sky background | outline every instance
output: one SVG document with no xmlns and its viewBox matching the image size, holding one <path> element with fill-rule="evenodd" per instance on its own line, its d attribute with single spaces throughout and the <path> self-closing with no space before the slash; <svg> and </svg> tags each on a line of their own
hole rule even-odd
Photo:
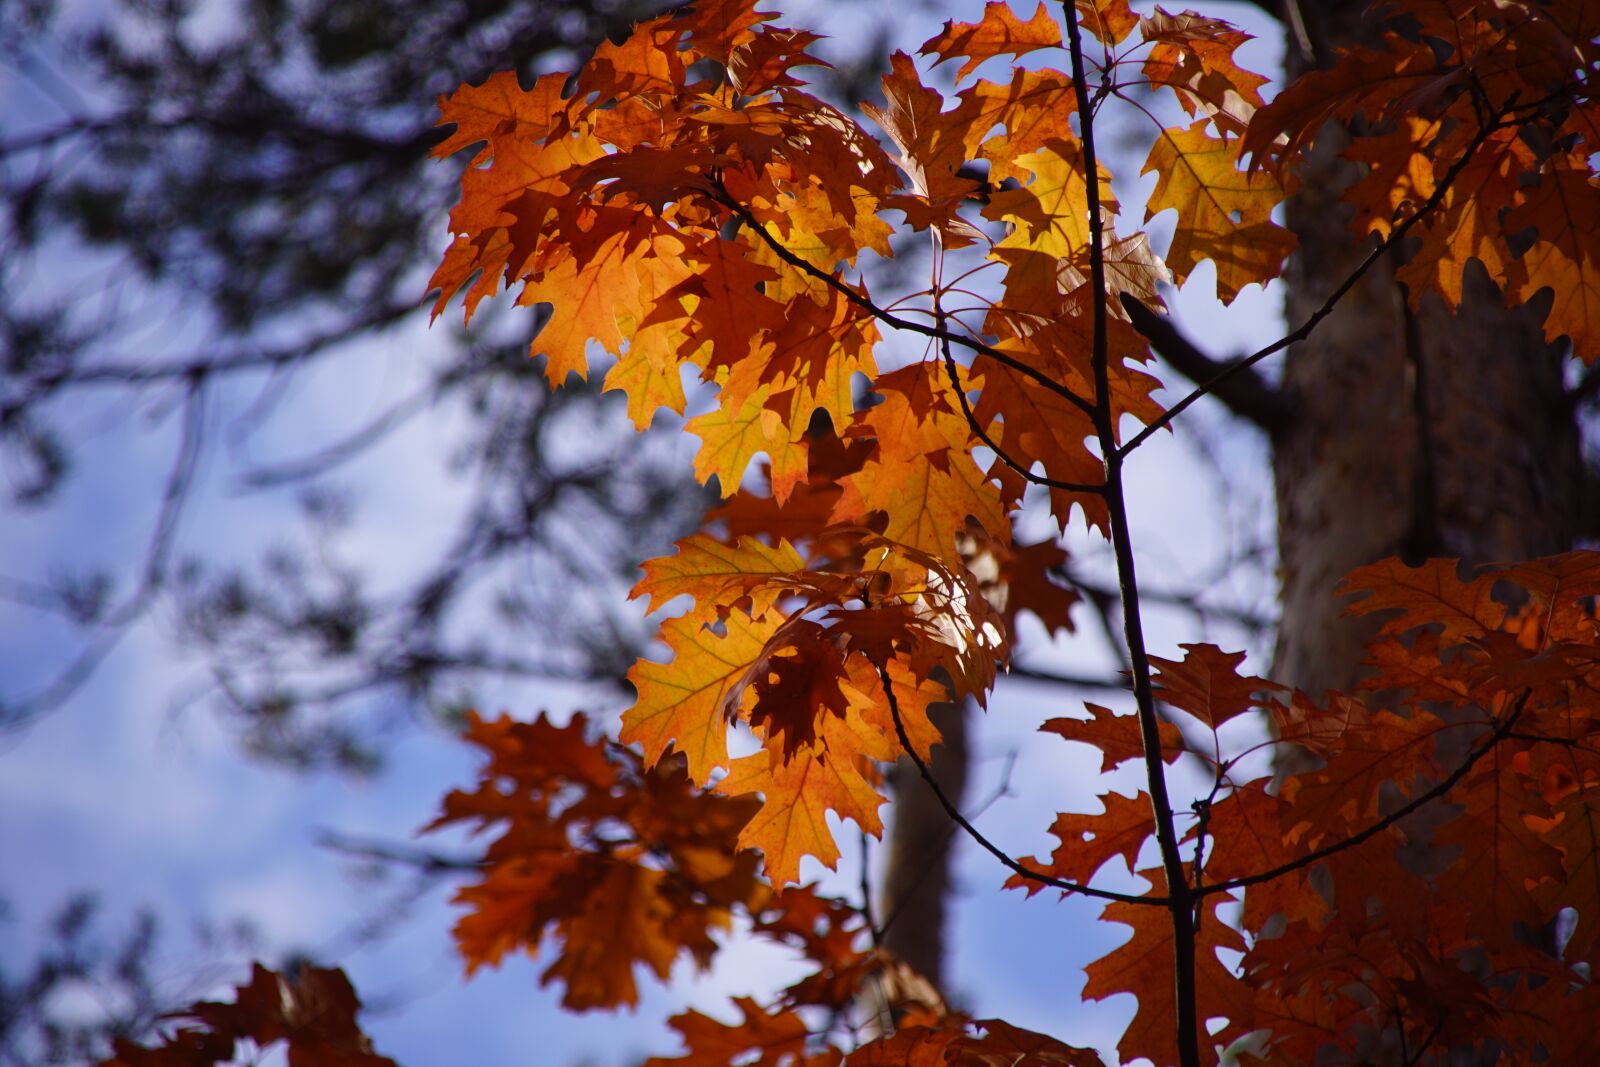
<svg viewBox="0 0 1600 1067">
<path fill-rule="evenodd" d="M 389 740 L 384 772 L 365 782 L 328 774 L 297 775 L 244 758 L 234 733 L 194 696 L 203 684 L 198 664 L 173 645 L 174 628 L 157 613 L 128 633 L 69 704 L 21 731 L 0 735 L 0 893 L 11 905 L 0 925 L 0 966 L 14 975 L 35 956 L 49 919 L 73 893 L 97 894 L 110 935 L 147 907 L 163 922 L 154 971 L 177 996 L 214 995 L 246 974 L 247 949 L 201 935 L 246 926 L 263 960 L 298 952 L 346 966 L 365 1002 L 378 1049 L 414 1067 L 462 1063 L 618 1066 L 677 1049 L 662 1021 L 687 1006 L 727 1017 L 727 995 L 773 989 L 799 974 L 783 954 L 734 939 L 706 976 L 681 967 L 667 988 L 646 980 L 637 1012 L 567 1016 L 536 982 L 541 963 L 520 957 L 465 982 L 450 940 L 449 882 L 416 896 L 404 871 L 383 878 L 317 843 L 324 832 L 404 842 L 433 816 L 445 791 L 472 782 L 476 760 L 444 730 L 410 721 Z M 1142 449 L 1128 471 L 1141 579 L 1155 589 L 1202 589 L 1210 603 L 1269 609 L 1271 562 L 1225 566 L 1229 556 L 1273 527 L 1264 443 L 1227 422 L 1209 402 Z M 1118 943 L 1124 928 L 1093 923 L 1098 904 L 998 891 L 1005 874 L 987 855 L 961 847 L 950 968 L 952 995 L 971 1012 L 1107 1048 L 1132 1014 L 1132 998 L 1081 1004 L 1082 966 Z M 158 396 L 134 406 L 110 395 L 78 405 L 68 420 L 85 460 L 57 504 L 43 511 L 0 515 L 0 578 L 39 577 L 69 561 L 126 565 L 143 551 L 176 435 Z M 456 404 L 440 406 L 337 475 L 360 507 L 339 548 L 383 583 L 396 581 L 446 544 L 463 491 L 441 460 L 471 415 Z M 1041 854 L 1055 845 L 1046 831 L 1056 810 L 1095 810 L 1086 751 L 1036 734 L 1040 721 L 1079 709 L 1084 694 L 1003 678 L 977 731 L 973 803 L 991 795 L 1014 754 L 1007 797 L 990 806 L 978 825 L 1012 854 Z M 444 337 L 417 322 L 309 373 L 251 445 L 254 460 L 296 454 L 337 437 L 420 384 L 444 354 Z M 204 466 L 179 544 L 241 561 L 298 534 L 291 498 L 239 492 L 241 457 L 218 451 Z M 1225 311 L 1211 297 L 1211 268 L 1203 265 L 1171 303 L 1179 324 L 1218 357 L 1251 350 L 1282 333 L 1278 294 L 1253 287 Z M 181 294 L 128 284 L 119 294 L 133 327 L 125 350 L 176 351 L 206 340 L 210 324 Z M 0 672 L 14 688 L 64 660 L 72 634 L 46 616 L 0 602 Z M 1105 643 L 1085 610 L 1078 635 L 1029 656 L 1029 664 L 1097 674 L 1110 668 Z M 552 686 L 483 684 L 483 711 L 568 712 L 586 695 Z M 1180 642 L 1209 639 L 1231 649 L 1244 647 L 1238 632 L 1201 630 L 1185 611 L 1149 611 L 1151 651 L 1175 657 Z M 1144 153 L 1115 128 L 1108 138 L 1128 233 L 1155 179 L 1136 177 Z M 1252 70 L 1276 72 L 1278 33 L 1250 4 L 1204 5 L 1261 36 L 1240 58 Z M 12 132 L 50 118 L 49 105 L 11 71 L 0 69 L 0 97 L 22 102 L 2 124 Z M 62 246 L 57 271 L 25 283 L 62 286 L 116 268 L 78 248 Z M 837 6 L 771 4 L 789 25 L 848 36 Z M 847 897 L 856 894 L 854 826 L 841 831 L 845 861 L 825 883 Z M 940 19 L 907 18 L 896 44 L 911 51 L 936 31 Z M 1077 557 L 1105 560 L 1105 549 L 1074 530 L 1067 543 Z M 961 2 L 940 16 L 971 21 L 982 5 Z M 209 415 L 223 429 L 238 410 L 222 403 Z M 1246 670 L 1265 671 L 1267 649 L 1253 648 Z M 103 1010 L 85 989 L 71 1010 Z M 419 296 L 432 263 L 414 264 Z M 686 465 L 696 442 L 678 434 Z M 1158 249 L 1170 230 L 1153 224 Z"/>
</svg>

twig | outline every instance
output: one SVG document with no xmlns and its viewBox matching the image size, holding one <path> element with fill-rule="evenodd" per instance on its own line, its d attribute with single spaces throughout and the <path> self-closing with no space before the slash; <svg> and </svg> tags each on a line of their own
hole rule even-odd
<svg viewBox="0 0 1600 1067">
<path fill-rule="evenodd" d="M 1170 906 L 1169 897 L 1161 896 L 1128 894 L 1092 887 L 1030 869 L 1002 850 L 976 829 L 951 801 L 933 776 L 927 764 L 915 750 L 907 733 L 887 668 L 882 664 L 875 664 L 890 710 L 898 738 L 902 747 L 951 819 L 979 845 L 1012 871 L 1023 878 L 1067 892 L 1118 902 L 1155 906 Z"/>
<path fill-rule="evenodd" d="M 1457 769 L 1436 785 L 1363 830 L 1272 869 L 1210 885 L 1199 891 L 1200 896 L 1261 884 L 1317 863 L 1329 856 L 1361 844 L 1433 801 L 1442 797 L 1470 771 L 1482 757 L 1509 736 L 1532 691 L 1525 689 L 1513 707 L 1491 733 L 1487 741 L 1476 749 Z"/>
<path fill-rule="evenodd" d="M 987 798 L 973 809 L 969 819 L 978 818 L 1000 799 L 1010 794 L 1010 778 L 1016 762 L 1017 752 L 1013 749 L 1007 755 L 1005 768 L 1002 773 L 1000 783 Z M 934 854 L 926 858 L 912 882 L 913 886 L 919 884 L 930 873 L 937 862 L 937 854 L 947 848 L 957 829 L 953 823 L 946 828 L 946 833 L 940 847 Z M 911 899 L 910 894 L 904 894 L 894 905 L 883 921 L 879 932 L 887 931 Z M 863 843 L 867 840 L 863 834 Z"/>
<path fill-rule="evenodd" d="M 1269 356 L 1305 339 L 1326 318 L 1373 265 L 1406 235 L 1415 224 L 1434 210 L 1478 149 L 1491 134 L 1500 128 L 1499 122 L 1483 125 L 1463 153 L 1417 211 L 1394 226 L 1390 232 L 1330 294 L 1318 308 L 1295 330 L 1245 358 L 1232 362 L 1223 370 L 1192 391 L 1118 449 L 1118 457 L 1127 456 L 1158 431 L 1165 427 L 1197 400 L 1216 391 L 1232 378 Z"/>
<path fill-rule="evenodd" d="M 406 866 L 427 874 L 439 875 L 477 873 L 486 868 L 486 862 L 481 858 L 453 855 L 383 840 L 348 835 L 332 829 L 320 829 L 314 837 L 318 846 L 350 857 Z"/>
<path fill-rule="evenodd" d="M 888 312 L 829 272 L 822 270 L 794 253 L 773 236 L 747 209 L 724 190 L 720 190 L 721 195 L 717 199 L 755 232 L 772 251 L 792 267 L 827 285 L 848 301 L 890 326 L 938 340 L 947 340 L 992 359 L 1034 380 L 1086 413 L 1092 413 L 1093 404 L 1037 369 L 990 345 L 938 327 L 931 327 Z"/>
<path fill-rule="evenodd" d="M 1024 666 L 1013 663 L 1003 668 L 1004 677 L 1055 685 L 1061 685 L 1121 692 L 1127 692 L 1128 686 L 1126 678 L 1114 676 L 1101 677 L 1069 674 Z"/>
<path fill-rule="evenodd" d="M 1229 362 L 1216 360 L 1204 353 L 1177 329 L 1169 317 L 1158 314 L 1129 293 L 1120 294 L 1120 303 L 1129 316 L 1133 327 L 1150 342 L 1154 350 L 1174 368 L 1195 383 L 1202 383 L 1216 379 L 1231 366 Z M 1281 431 L 1292 418 L 1292 406 L 1281 391 L 1271 386 L 1253 371 L 1245 371 L 1223 380 L 1215 392 L 1215 397 L 1236 415 L 1250 422 L 1270 436 Z"/>
</svg>

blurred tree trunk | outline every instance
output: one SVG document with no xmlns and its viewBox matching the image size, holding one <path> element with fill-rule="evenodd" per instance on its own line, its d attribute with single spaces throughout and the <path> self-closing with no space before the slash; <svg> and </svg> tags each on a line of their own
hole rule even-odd
<svg viewBox="0 0 1600 1067">
<path fill-rule="evenodd" d="M 951 888 L 950 853 L 956 827 L 910 760 L 901 760 L 894 772 L 896 798 L 888 840 L 889 852 L 876 919 L 883 931 L 882 945 L 947 996 L 951 991 L 945 983 L 945 926 Z M 967 715 L 964 703 L 942 703 L 931 706 L 930 717 L 940 731 L 944 742 L 934 749 L 930 769 L 946 796 L 960 808 L 968 774 L 969 758 Z"/>
<path fill-rule="evenodd" d="M 1412 315 L 1391 263 L 1379 263 L 1309 339 L 1289 350 L 1282 387 L 1289 413 L 1272 438 L 1278 514 L 1282 618 L 1272 678 L 1319 695 L 1327 689 L 1349 689 L 1361 674 L 1362 648 L 1370 623 L 1345 620 L 1333 590 L 1346 573 L 1358 566 L 1395 554 L 1411 562 L 1431 557 L 1457 557 L 1469 562 L 1520 559 L 1563 551 L 1575 539 L 1582 478 L 1576 418 L 1564 395 L 1560 347 L 1544 342 L 1537 311 L 1505 308 L 1499 292 L 1475 263 L 1468 272 L 1462 305 L 1453 316 L 1432 296 Z M 1285 276 L 1287 321 L 1303 322 L 1371 246 L 1353 246 L 1348 211 L 1337 198 L 1362 169 L 1339 158 L 1341 138 L 1323 135 L 1300 190 L 1287 206 L 1287 221 L 1301 242 Z M 1357 42 L 1362 0 L 1299 7 L 1314 18 L 1302 35 L 1291 28 L 1286 52 L 1289 78 L 1305 68 L 1301 41 L 1320 53 Z"/>
</svg>

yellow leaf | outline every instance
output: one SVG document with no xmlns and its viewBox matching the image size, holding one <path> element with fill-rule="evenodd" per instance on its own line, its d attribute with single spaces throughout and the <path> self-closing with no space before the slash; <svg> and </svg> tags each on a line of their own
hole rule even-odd
<svg viewBox="0 0 1600 1067">
<path fill-rule="evenodd" d="M 1165 261 L 1181 285 L 1199 262 L 1209 259 L 1215 264 L 1217 293 L 1223 303 L 1230 303 L 1245 284 L 1263 283 L 1277 276 L 1296 243 L 1294 236 L 1269 218 L 1274 207 L 1283 199 L 1284 189 L 1276 178 L 1260 170 L 1250 174 L 1238 169 L 1240 140 L 1215 138 L 1205 132 L 1206 119 L 1186 129 L 1168 128 L 1160 133 L 1141 173 L 1156 172 L 1159 177 L 1144 214 L 1146 221 L 1168 208 L 1178 211 L 1177 226 Z"/>
</svg>

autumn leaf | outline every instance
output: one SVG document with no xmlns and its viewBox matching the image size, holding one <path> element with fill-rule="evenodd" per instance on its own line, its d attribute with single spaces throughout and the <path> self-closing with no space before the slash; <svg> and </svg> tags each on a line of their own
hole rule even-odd
<svg viewBox="0 0 1600 1067">
<path fill-rule="evenodd" d="M 1041 732 L 1054 734 L 1068 741 L 1089 745 L 1100 752 L 1100 774 L 1113 769 L 1130 760 L 1142 759 L 1145 751 L 1138 716 L 1133 714 L 1117 714 L 1102 706 L 1090 703 L 1085 705 L 1090 714 L 1090 719 L 1052 718 L 1040 727 Z M 1165 759 L 1170 763 L 1183 753 L 1185 747 L 1181 733 L 1171 722 L 1163 721 L 1157 725 Z"/>
<path fill-rule="evenodd" d="M 1133 938 L 1086 968 L 1085 999 L 1099 1000 L 1128 991 L 1139 999 L 1136 1014 L 1116 1046 L 1124 1061 L 1146 1056 L 1159 1064 L 1178 1063 L 1172 953 L 1173 929 L 1164 909 L 1123 902 L 1110 902 L 1101 913 L 1104 920 L 1133 927 Z M 1247 944 L 1216 912 L 1225 899 L 1215 894 L 1206 900 L 1195 946 L 1196 964 L 1195 987 L 1200 996 L 1199 1014 L 1202 1021 L 1226 1016 L 1226 1027 L 1202 1036 L 1206 1047 L 1213 1043 L 1223 1044 L 1254 1029 L 1254 1003 L 1249 989 L 1238 981 L 1216 955 L 1218 950 L 1242 951 Z M 1139 872 L 1160 883 L 1160 870 Z"/>
<path fill-rule="evenodd" d="M 844 495 L 834 509 L 834 522 L 860 521 L 871 511 L 882 511 L 889 519 L 883 536 L 936 556 L 949 555 L 969 516 L 991 531 L 1004 530 L 1008 525 L 997 488 L 970 455 L 971 431 L 937 364 L 918 364 L 879 377 L 876 386 L 885 400 L 861 414 L 847 433 L 852 437 L 874 437 L 878 447 L 859 472 L 841 478 Z"/>
<path fill-rule="evenodd" d="M 235 1059 L 235 1046 L 244 1042 L 262 1049 L 284 1041 L 290 1067 L 396 1067 L 393 1060 L 373 1053 L 371 1044 L 354 1019 L 362 1006 L 343 970 L 305 965 L 292 975 L 271 971 L 258 963 L 253 966 L 250 982 L 235 988 L 233 1002 L 199 1001 L 171 1017 L 186 1021 L 173 1032 L 161 1035 L 161 1044 L 149 1049 L 118 1037 L 112 1058 L 103 1062 L 101 1067 L 207 1067 Z"/>
<path fill-rule="evenodd" d="M 709 960 L 735 917 L 814 966 L 766 1005 L 742 999 L 733 1023 L 691 1013 L 676 1020 L 692 1067 L 1079 1064 L 1093 1055 L 1040 1034 L 951 1015 L 870 937 L 863 913 L 789 884 L 806 860 L 837 864 L 832 819 L 881 832 L 884 765 L 938 743 L 927 709 L 949 697 L 987 699 L 1024 611 L 1058 632 L 1072 623 L 1059 545 L 1020 537 L 1036 506 L 1061 529 L 1076 506 L 1094 529 L 1113 533 L 1121 467 L 1100 440 L 1163 418 L 1147 340 L 1127 320 L 1121 297 L 1161 311 L 1165 286 L 1213 260 L 1221 299 L 1276 277 L 1295 242 L 1272 218 L 1322 131 L 1341 125 L 1354 238 L 1409 239 L 1384 255 L 1409 301 L 1460 302 L 1463 271 L 1476 259 L 1511 302 L 1552 301 L 1544 332 L 1595 358 L 1600 216 L 1592 163 L 1600 116 L 1586 94 L 1598 21 L 1578 0 L 1493 7 L 1405 2 L 1378 9 L 1369 38 L 1263 100 L 1264 78 L 1237 63 L 1246 34 L 1198 12 L 1133 14 L 1124 0 L 1076 0 L 1069 16 L 1098 41 L 1108 108 L 1137 80 L 1170 90 L 1193 123 L 1156 132 L 1143 171 L 1157 175 L 1143 221 L 1173 212 L 1167 255 L 1118 213 L 1107 170 L 1089 174 L 1074 78 L 1032 58 L 1063 46 L 1060 24 L 1042 4 L 1028 20 L 999 2 L 927 41 L 933 67 L 958 58 L 953 97 L 926 85 L 910 55 L 889 56 L 882 106 L 865 108 L 892 148 L 803 86 L 815 33 L 780 28 L 750 0 L 725 0 L 662 15 L 603 45 L 575 79 L 495 77 L 445 100 L 443 153 L 478 148 L 433 286 L 471 312 L 505 286 L 551 313 L 535 343 L 552 381 L 587 372 L 590 343 L 617 358 L 606 378 L 640 428 L 662 407 L 682 414 L 693 375 L 708 385 L 687 431 L 701 439 L 694 470 L 727 500 L 635 586 L 650 611 L 688 601 L 659 631 L 667 658 L 636 663 L 621 737 L 643 754 L 570 727 L 470 720 L 469 738 L 492 754 L 478 787 L 450 794 L 439 822 L 489 833 L 482 876 L 462 889 L 458 941 L 470 968 L 547 945 L 546 975 L 576 1008 L 630 1003 L 638 975 Z M 1600 567 L 1589 553 L 1460 572 L 1452 561 L 1370 563 L 1339 590 L 1373 626 L 1362 693 L 1312 697 L 1239 672 L 1244 654 L 1188 643 L 1180 660 L 1134 655 L 1184 729 L 1158 722 L 1161 765 L 1203 776 L 1175 816 L 1102 788 L 1103 813 L 1057 815 L 1051 855 L 1019 863 L 1079 884 L 1180 837 L 1148 879 L 1188 864 L 1169 901 L 1114 902 L 1105 917 L 1133 927 L 1132 939 L 1088 968 L 1086 996 L 1138 999 L 1120 1054 L 1176 1063 L 1174 914 L 1196 915 L 1197 1042 L 1204 1050 L 1254 1032 L 1252 1050 L 1288 1063 L 1362 1058 L 1392 1033 L 1410 1060 L 1482 1043 L 1537 1061 L 1583 1058 L 1558 1012 L 1584 1010 L 1598 931 L 1589 903 L 1600 867 L 1593 793 L 1600 785 Z M 1097 751 L 1100 773 L 1147 762 L 1141 718 L 1090 704 L 1087 718 L 1051 718 L 1043 730 Z M 897 252 L 896 229 L 934 237 L 931 280 L 866 283 L 865 262 Z M 816 1022 L 841 1016 L 875 982 L 900 1016 L 897 1029 L 861 1044 Z M 1577 917 L 1561 958 L 1535 952 L 1524 936 L 1564 911 Z M 1097 255 L 1087 209 L 1090 180 L 1105 210 Z M 1004 56 L 1012 73 L 992 82 L 974 72 Z M 1271 727 L 1262 735 L 1231 726 L 1255 712 Z M 730 760 L 730 729 L 756 746 Z M 922 350 L 883 346 L 898 330 Z"/>
<path fill-rule="evenodd" d="M 805 570 L 804 560 L 786 540 L 772 547 L 747 536 L 730 545 L 700 533 L 677 543 L 675 554 L 651 560 L 642 565 L 645 575 L 630 591 L 630 597 L 649 596 L 647 610 L 654 612 L 678 596 L 692 596 L 697 607 L 689 616 L 709 623 L 719 615 L 718 606 L 736 602 L 756 588 Z"/>
<path fill-rule="evenodd" d="M 733 1000 L 741 1015 L 740 1022 L 730 1025 L 693 1010 L 673 1017 L 669 1023 L 679 1033 L 686 1048 L 684 1055 L 670 1058 L 655 1057 L 645 1062 L 645 1067 L 725 1067 L 737 1063 L 752 1067 L 838 1067 L 843 1056 L 832 1050 L 814 1056 L 807 1053 L 810 1028 L 796 1012 L 784 1008 L 765 1009 L 749 998 L 739 997 Z"/>
<path fill-rule="evenodd" d="M 1106 45 L 1122 44 L 1140 24 L 1140 18 L 1131 11 L 1127 0 L 1075 0 L 1075 7 L 1081 26 Z"/>
<path fill-rule="evenodd" d="M 1600 190 L 1586 166 L 1565 161 L 1542 172 L 1537 188 L 1525 191 L 1527 199 L 1507 213 L 1503 226 L 1511 234 L 1531 227 L 1538 236 L 1510 270 L 1512 285 L 1523 301 L 1531 300 L 1548 287 L 1554 300 L 1545 320 L 1545 335 L 1553 340 L 1562 335 L 1569 337 L 1574 355 L 1588 363 L 1600 357 Z"/>
<path fill-rule="evenodd" d="M 1264 103 L 1259 90 L 1269 79 L 1239 67 L 1233 57 L 1237 49 L 1252 38 L 1224 21 L 1188 12 L 1173 16 L 1157 6 L 1152 15 L 1138 19 L 1141 36 L 1153 45 L 1144 63 L 1143 72 L 1151 84 L 1171 89 L 1189 116 L 1203 115 L 1214 124 L 1217 134 L 1226 138 L 1244 133 L 1253 115 Z"/>
<path fill-rule="evenodd" d="M 1042 49 L 1062 47 L 1060 26 L 1042 1 L 1029 21 L 1022 23 L 1004 0 L 986 3 L 982 19 L 977 23 L 958 23 L 947 21 L 942 32 L 924 43 L 919 51 L 924 55 L 936 55 L 935 65 L 958 56 L 967 59 L 955 74 L 958 82 L 988 59 L 1002 54 L 1020 56 Z"/>
<path fill-rule="evenodd" d="M 714 769 L 728 766 L 727 732 L 730 718 L 736 710 L 752 665 L 761 657 L 767 641 L 783 622 L 776 610 L 758 610 L 755 615 L 733 610 L 718 628 L 691 617 L 670 618 L 662 624 L 662 637 L 674 656 L 668 664 L 641 660 L 630 670 L 628 679 L 638 692 L 638 700 L 623 717 L 621 741 L 643 746 L 647 761 L 655 763 L 670 744 L 687 756 L 690 776 L 699 784 L 707 784 Z"/>
<path fill-rule="evenodd" d="M 484 851 L 481 878 L 460 888 L 453 901 L 465 909 L 453 932 L 469 974 L 518 950 L 534 954 L 551 938 L 559 943 L 553 959 L 540 981 L 563 985 L 563 1004 L 577 1011 L 636 1003 L 635 967 L 643 964 L 663 980 L 683 952 L 705 967 L 716 949 L 715 935 L 728 929 L 734 906 L 751 906 L 757 897 L 753 858 L 736 854 L 734 840 L 755 809 L 751 802 L 695 792 L 680 760 L 664 760 L 647 770 L 638 755 L 613 742 L 591 737 L 587 719 L 580 714 L 560 728 L 543 716 L 532 722 L 468 717 L 468 739 L 489 755 L 476 789 L 452 791 L 430 830 L 461 823 L 496 835 Z"/>
<path fill-rule="evenodd" d="M 846 1061 L 849 1067 L 1013 1067 L 1022 1063 L 1042 1067 L 1100 1067 L 1102 1061 L 1094 1050 L 1074 1047 L 1049 1036 L 1016 1027 L 997 1019 L 971 1020 L 950 1016 L 940 1025 L 900 1025 L 893 1034 L 871 1041 L 850 1054 Z"/>
<path fill-rule="evenodd" d="M 883 735 L 850 718 L 825 717 L 817 727 L 817 741 L 787 756 L 770 746 L 752 755 L 735 760 L 729 775 L 717 784 L 718 791 L 732 797 L 760 792 L 767 800 L 739 837 L 740 847 L 761 849 L 768 877 L 776 886 L 799 881 L 800 858 L 811 855 L 828 868 L 834 867 L 840 855 L 826 817 L 830 811 L 855 822 L 862 831 L 877 836 L 883 828 L 877 809 L 887 800 L 862 773 L 862 758 L 884 759 L 892 755 Z"/>
<path fill-rule="evenodd" d="M 1187 129 L 1164 129 L 1158 136 L 1141 173 L 1155 172 L 1159 179 L 1146 207 L 1145 221 L 1166 210 L 1175 209 L 1179 218 L 1165 261 L 1180 285 L 1187 279 L 1193 267 L 1208 259 L 1215 265 L 1218 298 L 1230 304 L 1243 286 L 1276 278 L 1295 243 L 1294 236 L 1269 218 L 1286 191 L 1275 179 L 1261 172 L 1246 173 L 1238 168 L 1240 140 L 1215 138 L 1205 131 L 1206 121 L 1199 121 Z"/>
<path fill-rule="evenodd" d="M 1059 813 L 1049 831 L 1061 841 L 1048 864 L 1024 859 L 1024 866 L 1037 873 L 1065 879 L 1080 884 L 1087 884 L 1103 865 L 1117 858 L 1123 859 L 1130 871 L 1138 869 L 1138 855 L 1155 830 L 1154 812 L 1148 795 L 1141 793 L 1131 798 L 1115 792 L 1107 792 L 1099 798 L 1105 810 L 1097 815 Z M 1030 896 L 1044 887 L 1041 883 L 1014 873 L 1006 882 L 1006 888 L 1024 888 Z"/>
<path fill-rule="evenodd" d="M 1245 653 L 1226 653 L 1212 644 L 1183 644 L 1185 655 L 1183 661 L 1173 661 L 1151 656 L 1150 660 L 1157 673 L 1154 678 L 1159 699 L 1170 706 L 1192 715 L 1214 731 L 1233 719 L 1258 707 L 1264 694 L 1283 689 L 1263 678 L 1239 675 L 1236 668 L 1244 661 Z"/>
</svg>

